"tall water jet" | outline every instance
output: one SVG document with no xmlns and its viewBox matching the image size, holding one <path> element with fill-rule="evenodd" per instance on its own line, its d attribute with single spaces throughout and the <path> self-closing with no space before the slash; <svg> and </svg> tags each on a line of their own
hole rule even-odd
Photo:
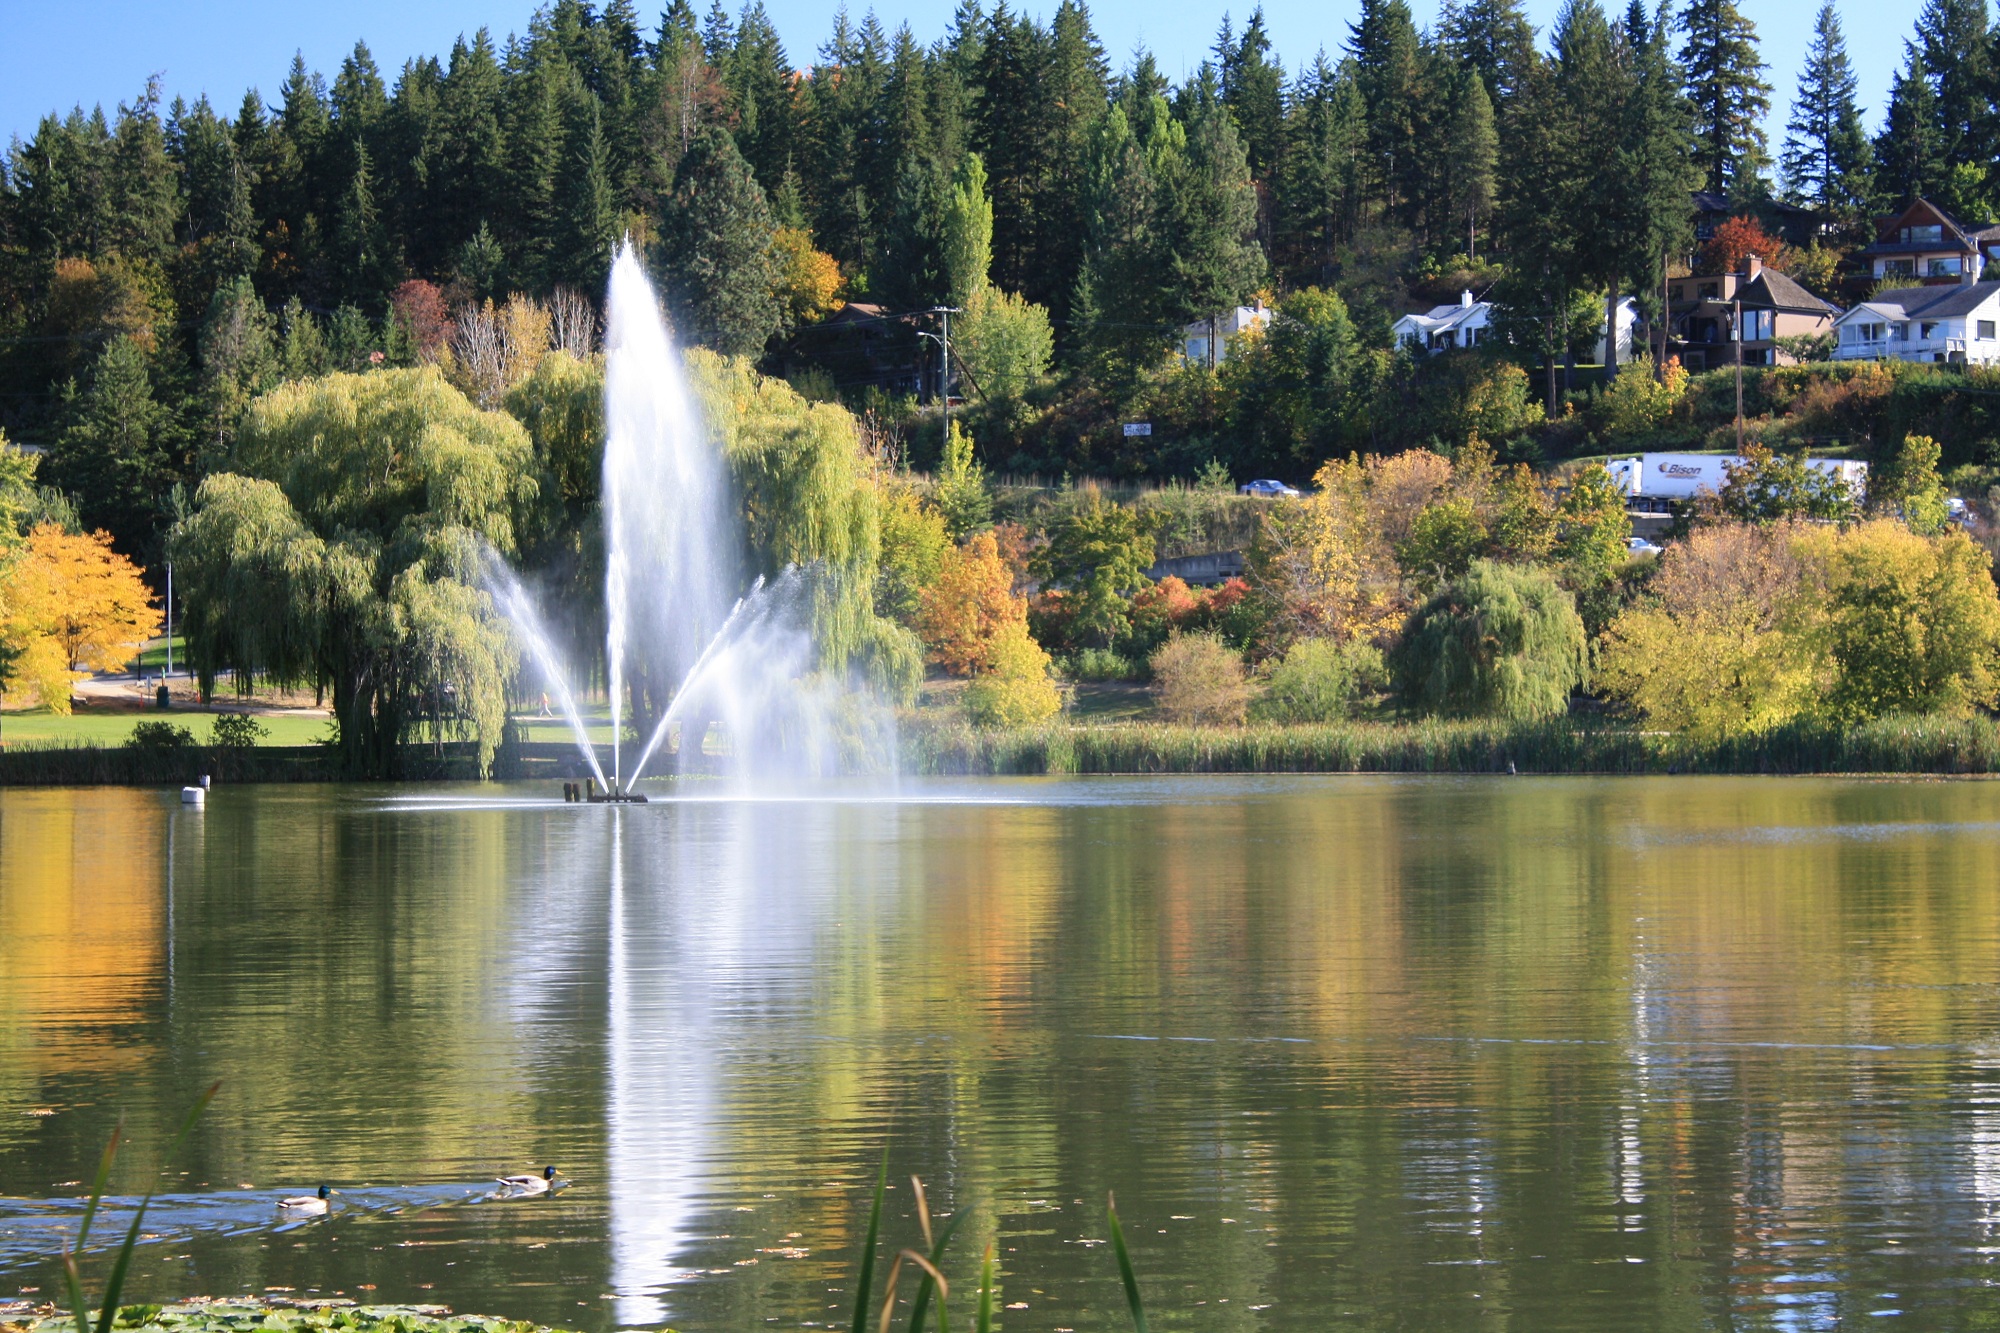
<svg viewBox="0 0 2000 1333">
<path fill-rule="evenodd" d="M 613 741 L 613 783 L 623 782 L 620 748 L 628 686 L 634 714 L 646 728 L 666 713 L 673 693 L 723 625 L 740 582 L 725 463 L 703 427 L 688 390 L 674 339 L 630 239 L 617 252 L 609 284 L 606 318 L 605 421 L 602 498 L 606 545 L 607 661 Z"/>
</svg>

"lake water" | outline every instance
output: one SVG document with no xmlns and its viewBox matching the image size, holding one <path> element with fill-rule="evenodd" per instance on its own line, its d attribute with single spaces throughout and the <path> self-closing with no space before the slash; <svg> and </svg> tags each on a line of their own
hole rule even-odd
<svg viewBox="0 0 2000 1333">
<path fill-rule="evenodd" d="M 122 1113 L 130 1140 L 113 1187 L 144 1191 L 176 1119 L 210 1081 L 223 1085 L 156 1202 L 128 1300 L 273 1289 L 450 1306 L 596 1330 L 842 1327 L 876 1163 L 889 1154 L 888 1239 L 915 1244 L 911 1173 L 939 1215 L 970 1210 L 946 1268 L 962 1328 L 979 1253 L 996 1246 L 1009 1332 L 1126 1328 L 1103 1206 L 1115 1190 L 1155 1329 L 1808 1329 L 1881 1319 L 1927 1329 L 1995 1327 L 2000 1271 L 2000 784 L 1792 779 L 1334 778 L 928 781 L 894 795 L 738 802 L 692 786 L 683 799 L 624 809 L 555 805 L 543 789 L 218 788 L 203 813 L 160 791 L 0 790 L 0 1296 L 51 1297 L 76 1194 Z M 545 1200 L 487 1201 L 482 1181 L 555 1163 L 575 1185 Z M 341 1191 L 330 1219 L 280 1225 L 273 1200 L 327 1182 Z"/>
</svg>

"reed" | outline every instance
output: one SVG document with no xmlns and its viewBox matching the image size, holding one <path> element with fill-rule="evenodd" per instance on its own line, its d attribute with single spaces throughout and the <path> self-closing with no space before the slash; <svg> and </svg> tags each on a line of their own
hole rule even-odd
<svg viewBox="0 0 2000 1333">
<path fill-rule="evenodd" d="M 110 1333 L 119 1314 L 118 1302 L 153 1194 L 149 1189 L 142 1199 L 115 1257 L 93 1326 L 77 1256 L 84 1250 L 91 1225 L 101 1202 L 122 1138 L 122 1123 L 114 1131 L 101 1158 L 78 1229 L 74 1247 L 65 1246 L 61 1260 L 65 1292 L 77 1333 Z M 163 1159 L 171 1160 L 221 1086 L 216 1082 L 199 1097 L 168 1146 Z"/>
<path fill-rule="evenodd" d="M 1524 724 L 1435 720 L 1294 725 L 1202 726 L 1155 723 L 1096 725 L 1061 722 L 1014 730 L 981 729 L 955 722 L 911 725 L 904 732 L 905 769 L 931 775 L 1027 775 L 1241 773 L 1801 774 L 1869 773 L 1986 774 L 2000 772 L 2000 725 L 1990 718 L 1891 717 L 1851 727 L 1804 723 L 1755 736 L 1708 741 L 1677 734 L 1644 732 L 1628 724 L 1572 718 Z"/>
</svg>

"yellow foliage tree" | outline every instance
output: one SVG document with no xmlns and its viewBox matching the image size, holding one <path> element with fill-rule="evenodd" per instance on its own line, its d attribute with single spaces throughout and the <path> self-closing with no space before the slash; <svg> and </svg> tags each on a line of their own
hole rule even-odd
<svg viewBox="0 0 2000 1333">
<path fill-rule="evenodd" d="M 772 249 L 776 272 L 775 292 L 792 326 L 816 322 L 832 311 L 842 284 L 842 277 L 837 261 L 830 255 L 814 247 L 810 233 L 803 228 L 779 227 L 773 232 Z"/>
<path fill-rule="evenodd" d="M 1654 599 L 1617 617 L 1600 641 L 1595 680 L 1606 692 L 1631 704 L 1653 725 L 1713 740 L 1766 731 L 1798 718 L 1824 695 L 1834 672 L 1812 623 L 1823 605 L 1816 593 L 1820 573 L 1802 548 L 1806 528 L 1800 524 L 1704 526 L 1668 550 L 1651 585 Z"/>
<path fill-rule="evenodd" d="M 1024 618 L 1005 622 L 990 641 L 986 664 L 967 689 L 966 704 L 975 722 L 991 726 L 1020 726 L 1039 721 L 1061 710 L 1061 695 L 1049 675 L 1050 659 L 1045 651 L 1031 636 Z"/>
<path fill-rule="evenodd" d="M 0 576 L 0 637 L 16 655 L 13 681 L 38 702 L 63 715 L 69 712 L 70 686 L 83 672 L 124 667 L 159 627 L 160 619 L 136 565 L 112 549 L 109 534 L 71 535 L 49 522 L 32 530 L 24 548 Z"/>
</svg>

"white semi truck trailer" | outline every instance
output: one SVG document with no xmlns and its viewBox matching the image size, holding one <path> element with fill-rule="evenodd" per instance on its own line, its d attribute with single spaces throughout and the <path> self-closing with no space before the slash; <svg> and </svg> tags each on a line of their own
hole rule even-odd
<svg viewBox="0 0 2000 1333">
<path fill-rule="evenodd" d="M 1605 466 L 1624 493 L 1631 498 L 1691 499 L 1700 491 L 1718 492 L 1727 484 L 1729 469 L 1744 464 L 1740 456 L 1693 454 L 1648 453 L 1639 457 L 1612 460 Z M 1867 487 L 1868 463 L 1856 460 L 1809 458 L 1806 465 L 1839 478 L 1859 499 Z"/>
</svg>

